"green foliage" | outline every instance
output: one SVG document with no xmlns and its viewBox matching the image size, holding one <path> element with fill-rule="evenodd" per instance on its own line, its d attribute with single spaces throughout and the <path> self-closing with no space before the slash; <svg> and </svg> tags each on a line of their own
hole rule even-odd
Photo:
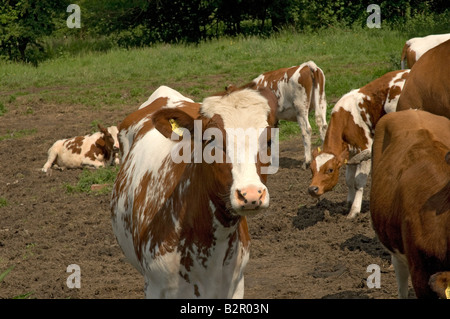
<svg viewBox="0 0 450 319">
<path fill-rule="evenodd" d="M 285 29 L 300 32 L 309 32 L 332 27 L 366 27 L 366 21 L 369 14 L 366 10 L 373 0 L 340 0 L 336 1 L 326 0 L 161 0 L 154 1 L 142 0 L 77 0 L 81 10 L 81 28 L 67 28 L 66 21 L 69 15 L 66 10 L 71 0 L 0 0 L 0 59 L 30 62 L 34 65 L 41 61 L 61 56 L 67 54 L 74 55 L 87 52 L 104 52 L 118 46 L 123 48 L 146 47 L 159 43 L 198 43 L 223 36 L 254 35 L 267 37 Z M 446 0 L 395 0 L 393 1 L 380 1 L 382 26 L 409 29 L 413 37 L 423 33 L 423 25 L 440 21 L 435 33 L 449 32 L 448 26 L 449 10 Z M 418 26 L 416 17 L 421 22 Z"/>
<path fill-rule="evenodd" d="M 66 1 L 62 0 L 57 1 L 53 0 L 0 0 L 1 9 L 0 16 L 0 55 L 4 58 L 32 63 L 33 65 L 37 65 L 38 61 L 43 59 L 45 55 L 42 45 L 40 41 L 43 36 L 51 34 L 54 28 L 52 19 L 56 10 L 61 9 Z"/>
</svg>

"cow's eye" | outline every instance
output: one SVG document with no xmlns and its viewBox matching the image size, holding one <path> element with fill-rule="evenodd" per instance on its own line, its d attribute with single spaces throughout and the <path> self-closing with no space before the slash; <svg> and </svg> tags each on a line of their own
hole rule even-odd
<svg viewBox="0 0 450 319">
<path fill-rule="evenodd" d="M 331 174 L 335 171 L 331 168 L 330 168 L 329 169 L 328 168 L 326 172 L 327 174 Z"/>
</svg>

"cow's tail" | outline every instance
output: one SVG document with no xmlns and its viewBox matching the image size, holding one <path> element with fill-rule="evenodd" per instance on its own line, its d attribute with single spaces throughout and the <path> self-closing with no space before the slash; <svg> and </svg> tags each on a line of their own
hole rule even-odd
<svg viewBox="0 0 450 319">
<path fill-rule="evenodd" d="M 313 87 L 311 99 L 313 101 L 312 105 L 315 110 L 315 120 L 318 127 L 319 131 L 322 141 L 324 140 L 327 128 L 326 115 L 327 110 L 327 106 L 325 90 L 325 76 L 321 68 L 320 68 L 312 61 L 308 61 L 307 63 L 311 71 L 313 82 Z"/>
<path fill-rule="evenodd" d="M 48 151 L 48 157 L 47 161 L 44 165 L 42 169 L 43 172 L 47 173 L 48 169 L 50 169 L 55 161 L 58 155 L 60 146 L 58 142 L 56 142 Z"/>
</svg>

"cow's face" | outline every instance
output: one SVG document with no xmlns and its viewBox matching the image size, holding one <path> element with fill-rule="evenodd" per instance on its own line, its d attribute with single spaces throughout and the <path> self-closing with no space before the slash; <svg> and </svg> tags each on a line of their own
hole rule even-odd
<svg viewBox="0 0 450 319">
<path fill-rule="evenodd" d="M 201 156 L 201 166 L 204 167 L 205 184 L 210 185 L 209 189 L 215 189 L 230 210 L 239 215 L 250 215 L 255 213 L 260 209 L 269 207 L 269 192 L 265 184 L 269 162 L 270 150 L 273 122 L 272 106 L 269 106 L 268 100 L 255 90 L 240 90 L 221 96 L 214 96 L 204 100 L 200 111 L 201 115 L 199 119 L 195 120 L 180 109 L 164 109 L 155 113 L 152 118 L 156 128 L 167 137 L 174 132 L 184 138 L 186 134 L 182 135 L 178 128 L 182 127 L 190 133 L 190 143 L 193 154 L 189 159 L 194 160 L 197 154 L 197 162 Z"/>
<path fill-rule="evenodd" d="M 339 156 L 332 154 L 320 151 L 320 149 L 314 149 L 312 155 L 312 159 L 310 167 L 312 174 L 312 180 L 310 185 L 308 189 L 309 194 L 314 197 L 319 197 L 325 193 L 333 189 L 333 187 L 337 184 L 339 177 L 339 171 L 340 167 L 344 164 L 345 160 L 348 156 L 348 151 L 344 150 Z"/>
<path fill-rule="evenodd" d="M 102 138 L 97 141 L 96 143 L 100 146 L 109 154 L 108 159 L 114 152 L 115 154 L 115 140 L 114 138 L 109 131 L 109 130 L 98 124 L 99 129 L 102 134 Z"/>
<path fill-rule="evenodd" d="M 107 130 L 112 137 L 114 141 L 113 145 L 113 149 L 115 153 L 118 153 L 119 151 L 119 147 L 118 132 L 119 134 L 117 126 L 109 126 Z"/>
</svg>

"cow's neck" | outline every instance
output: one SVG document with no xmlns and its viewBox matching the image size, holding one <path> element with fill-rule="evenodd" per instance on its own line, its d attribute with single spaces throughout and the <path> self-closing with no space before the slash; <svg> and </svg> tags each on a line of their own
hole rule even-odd
<svg viewBox="0 0 450 319">
<path fill-rule="evenodd" d="M 353 149 L 362 150 L 367 148 L 367 143 L 368 143 L 365 130 L 359 125 L 355 123 L 355 120 L 349 112 L 342 109 L 332 113 L 331 118 L 323 146 L 323 152 L 332 154 L 339 157 L 345 149 Z"/>
</svg>

